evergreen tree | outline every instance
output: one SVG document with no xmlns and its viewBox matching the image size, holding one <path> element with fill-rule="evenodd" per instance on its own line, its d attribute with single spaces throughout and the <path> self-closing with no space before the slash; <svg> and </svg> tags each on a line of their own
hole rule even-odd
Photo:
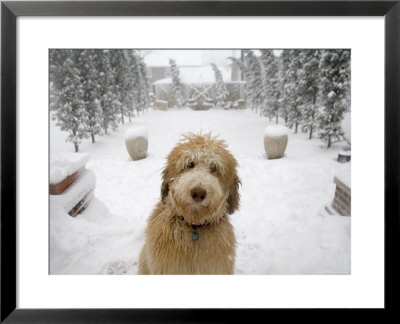
<svg viewBox="0 0 400 324">
<path fill-rule="evenodd" d="M 133 85 L 132 93 L 133 93 L 135 97 L 133 101 L 134 101 L 134 106 L 138 115 L 140 111 L 144 111 L 145 108 L 148 107 L 149 101 L 149 88 L 150 86 L 147 78 L 146 71 L 146 67 L 144 62 L 142 58 L 136 51 L 131 51 L 131 66 Z"/>
<path fill-rule="evenodd" d="M 66 140 L 73 143 L 76 152 L 79 152 L 79 145 L 82 139 L 87 137 L 87 130 L 84 124 L 83 91 L 80 76 L 80 72 L 75 63 L 78 59 L 79 52 L 71 50 L 50 50 L 50 94 L 53 99 L 50 108 L 55 112 L 52 118 L 56 120 L 56 124 L 62 130 L 68 132 L 68 136 Z"/>
<path fill-rule="evenodd" d="M 183 107 L 182 106 L 184 101 L 183 96 L 183 88 L 180 77 L 179 69 L 176 64 L 176 61 L 172 59 L 169 60 L 171 71 L 172 83 L 173 88 L 174 104 L 179 108 Z"/>
<path fill-rule="evenodd" d="M 288 110 L 286 105 L 287 103 L 287 97 L 285 91 L 285 85 L 287 81 L 286 76 L 287 71 L 288 71 L 290 60 L 289 54 L 289 50 L 283 50 L 279 58 L 280 65 L 279 78 L 279 85 L 281 93 L 280 103 L 281 107 L 281 115 L 284 120 L 286 125 L 289 125 L 288 116 Z"/>
<path fill-rule="evenodd" d="M 141 109 L 143 111 L 148 108 L 150 100 L 149 97 L 150 88 L 150 84 L 147 76 L 146 67 L 144 60 L 138 53 L 137 55 L 138 69 L 140 74 L 139 81 L 139 106 Z"/>
<path fill-rule="evenodd" d="M 97 70 L 99 75 L 98 80 L 98 91 L 100 100 L 101 114 L 101 119 L 100 123 L 104 131 L 104 134 L 108 134 L 109 129 L 115 130 L 118 125 L 118 119 L 117 115 L 120 110 L 118 98 L 117 93 L 117 88 L 115 84 L 114 75 L 110 62 L 110 50 L 98 50 Z"/>
<path fill-rule="evenodd" d="M 257 111 L 262 106 L 263 102 L 263 91 L 261 71 L 260 63 L 252 50 L 243 50 L 244 58 L 244 63 L 245 67 L 243 71 L 247 82 L 246 85 L 247 100 L 248 100 L 252 108 Z"/>
<path fill-rule="evenodd" d="M 276 123 L 278 123 L 278 116 L 280 105 L 280 101 L 281 93 L 279 77 L 278 61 L 274 54 L 272 50 L 260 50 L 261 54 L 261 61 L 263 65 L 264 69 L 263 78 L 264 100 L 263 114 L 269 117 L 270 121 L 274 116 L 276 119 Z"/>
<path fill-rule="evenodd" d="M 62 129 L 71 133 L 66 141 L 72 141 L 77 152 L 82 138 L 91 137 L 93 144 L 97 134 L 107 134 L 110 129 L 116 130 L 120 119 L 124 124 L 124 116 L 128 116 L 129 121 L 134 113 L 134 109 L 138 113 L 148 106 L 150 85 L 146 75 L 146 67 L 143 60 L 135 50 L 108 50 L 87 49 L 83 50 L 50 50 L 50 109 L 55 111 L 52 117 Z"/>
<path fill-rule="evenodd" d="M 346 112 L 350 110 L 350 50 L 323 50 L 321 56 L 320 68 L 321 76 L 321 105 L 319 117 L 319 134 L 321 139 L 326 143 L 328 148 L 336 141 L 342 141 L 344 133 L 341 127 L 341 123 Z"/>
<path fill-rule="evenodd" d="M 215 75 L 216 89 L 216 95 L 217 107 L 224 107 L 226 103 L 226 101 L 229 95 L 229 93 L 223 80 L 222 73 L 214 63 L 211 64 L 211 65 Z"/>
<path fill-rule="evenodd" d="M 110 62 L 114 77 L 114 82 L 115 86 L 114 88 L 117 98 L 114 103 L 119 107 L 120 120 L 124 125 L 124 116 L 128 116 L 128 107 L 130 98 L 128 96 L 130 88 L 130 81 L 129 76 L 127 72 L 129 68 L 128 63 L 125 57 L 123 50 L 118 49 L 110 50 Z"/>
<path fill-rule="evenodd" d="M 241 71 L 242 74 L 246 74 L 247 72 L 246 65 L 244 63 L 244 54 L 245 50 L 242 50 L 241 53 L 241 58 L 239 59 L 235 57 L 228 57 L 229 61 L 230 59 L 232 63 L 231 64 L 232 66 L 237 65 Z"/>
<path fill-rule="evenodd" d="M 83 93 L 83 111 L 84 109 L 83 122 L 91 138 L 93 144 L 95 141 L 95 136 L 101 132 L 101 117 L 100 96 L 98 91 L 100 87 L 99 82 L 99 75 L 96 64 L 99 58 L 96 50 L 89 49 L 87 50 L 72 50 L 77 53 L 77 59 L 76 63 L 80 73 L 80 80 Z"/>
<path fill-rule="evenodd" d="M 124 86 L 125 92 L 124 103 L 126 107 L 126 112 L 128 116 L 129 122 L 131 122 L 131 119 L 134 115 L 134 110 L 138 115 L 140 109 L 138 100 L 140 93 L 139 85 L 140 81 L 140 73 L 138 65 L 137 58 L 135 51 L 131 50 L 123 50 L 124 58 L 126 62 L 126 66 L 127 68 L 124 75 Z"/>
<path fill-rule="evenodd" d="M 291 127 L 295 126 L 295 133 L 297 133 L 299 124 L 301 123 L 302 119 L 301 107 L 303 103 L 302 93 L 300 87 L 298 86 L 300 69 L 302 68 L 300 58 L 300 50 L 295 49 L 293 50 L 285 50 L 282 52 L 283 60 L 287 62 L 287 66 L 285 66 L 284 74 L 283 79 L 283 102 L 286 109 L 288 126 Z"/>
<path fill-rule="evenodd" d="M 320 65 L 320 50 L 302 50 L 300 54 L 300 60 L 302 68 L 299 71 L 298 77 L 299 81 L 298 85 L 300 94 L 302 94 L 303 102 L 301 106 L 302 120 L 304 127 L 309 133 L 309 139 L 313 137 L 313 132 L 317 126 L 317 98 L 320 82 L 319 63 Z"/>
</svg>

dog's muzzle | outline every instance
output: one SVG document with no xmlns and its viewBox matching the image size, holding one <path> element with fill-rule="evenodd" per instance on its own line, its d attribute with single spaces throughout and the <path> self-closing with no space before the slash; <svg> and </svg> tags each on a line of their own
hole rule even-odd
<svg viewBox="0 0 400 324">
<path fill-rule="evenodd" d="M 199 186 L 195 186 L 191 191 L 191 196 L 194 201 L 199 203 L 200 202 L 201 202 L 206 198 L 207 192 L 205 189 Z"/>
</svg>

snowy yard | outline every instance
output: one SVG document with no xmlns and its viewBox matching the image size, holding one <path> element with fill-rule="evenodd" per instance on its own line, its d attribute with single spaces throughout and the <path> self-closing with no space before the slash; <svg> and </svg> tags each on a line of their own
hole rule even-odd
<svg viewBox="0 0 400 324">
<path fill-rule="evenodd" d="M 242 181 L 240 210 L 230 217 L 238 240 L 235 274 L 350 274 L 350 217 L 327 214 L 325 207 L 333 201 L 335 186 L 333 177 L 344 165 L 336 162 L 337 153 L 344 148 L 340 145 L 334 146 L 327 150 L 318 139 L 308 140 L 306 133 L 290 134 L 285 157 L 277 160 L 267 160 L 262 142 L 264 130 L 269 123 L 265 117 L 261 117 L 251 110 L 223 110 L 195 111 L 183 108 L 164 111 L 149 111 L 107 136 L 98 137 L 95 145 L 86 140 L 80 145 L 80 152 L 90 152 L 91 158 L 86 166 L 96 175 L 95 198 L 85 212 L 73 219 L 54 204 L 50 206 L 50 274 L 136 274 L 138 268 L 137 259 L 143 244 L 146 220 L 160 196 L 161 172 L 167 154 L 185 132 L 211 131 L 227 142 L 230 150 L 239 162 L 239 175 Z M 131 161 L 124 144 L 124 134 L 127 128 L 142 124 L 148 128 L 149 138 L 149 156 L 143 160 Z M 50 152 L 73 151 L 73 144 L 64 142 L 66 134 L 50 123 Z"/>
</svg>

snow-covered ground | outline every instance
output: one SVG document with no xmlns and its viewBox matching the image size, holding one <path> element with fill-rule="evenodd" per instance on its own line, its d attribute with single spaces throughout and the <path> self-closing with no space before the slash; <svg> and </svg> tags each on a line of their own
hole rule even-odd
<svg viewBox="0 0 400 324">
<path fill-rule="evenodd" d="M 263 139 L 265 127 L 271 123 L 251 110 L 230 111 L 215 109 L 207 111 L 195 111 L 187 109 L 162 111 L 150 110 L 129 124 L 122 125 L 118 130 L 107 136 L 98 137 L 95 145 L 86 140 L 80 145 L 80 152 L 90 152 L 91 158 L 86 167 L 96 174 L 95 197 L 86 211 L 74 218 L 70 217 L 57 205 L 50 205 L 50 274 L 136 274 L 138 256 L 143 245 L 146 220 L 159 198 L 161 181 L 160 173 L 165 163 L 165 157 L 184 132 L 211 131 L 227 141 L 229 148 L 240 164 L 239 173 L 242 181 L 240 210 L 231 216 L 238 241 L 235 274 L 350 274 L 350 217 L 327 214 L 325 207 L 331 204 L 335 191 L 334 175 L 347 165 L 336 162 L 337 153 L 343 149 L 343 145 L 337 145 L 327 150 L 318 139 L 308 140 L 306 134 L 290 134 L 285 157 L 277 160 L 268 160 L 264 152 Z M 147 158 L 137 161 L 131 160 L 125 147 L 124 137 L 127 128 L 140 125 L 148 127 L 149 153 Z M 73 145 L 65 142 L 66 134 L 50 123 L 50 152 L 73 151 Z"/>
</svg>

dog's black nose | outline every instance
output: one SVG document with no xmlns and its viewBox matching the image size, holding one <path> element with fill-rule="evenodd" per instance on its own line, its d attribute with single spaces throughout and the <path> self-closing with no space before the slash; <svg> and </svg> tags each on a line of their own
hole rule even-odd
<svg viewBox="0 0 400 324">
<path fill-rule="evenodd" d="M 194 201 L 195 200 L 196 202 L 200 202 L 202 201 L 206 198 L 206 194 L 207 194 L 206 190 L 198 186 L 191 190 L 191 195 Z"/>
</svg>

